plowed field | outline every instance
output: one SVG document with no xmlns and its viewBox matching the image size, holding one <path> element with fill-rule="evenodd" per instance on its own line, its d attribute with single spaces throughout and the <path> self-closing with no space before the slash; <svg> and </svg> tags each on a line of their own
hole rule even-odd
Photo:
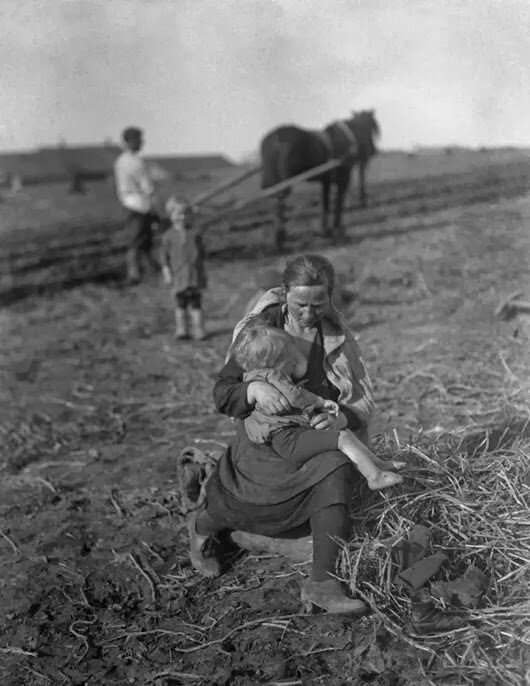
<svg viewBox="0 0 530 686">
<path fill-rule="evenodd" d="M 404 484 L 389 492 L 368 495 L 354 505 L 355 536 L 346 544 L 338 573 L 373 607 L 370 616 L 355 620 L 300 614 L 299 585 L 309 567 L 266 554 L 234 553 L 224 576 L 212 581 L 199 578 L 188 562 L 186 522 L 177 486 L 176 458 L 187 444 L 213 452 L 229 441 L 234 425 L 214 411 L 211 393 L 214 375 L 222 363 L 232 328 L 254 290 L 256 272 L 267 267 L 281 268 L 284 262 L 264 247 L 262 231 L 212 234 L 206 313 L 209 338 L 198 345 L 173 341 L 171 305 L 156 276 L 131 289 L 117 282 L 91 283 L 17 300 L 0 311 L 0 683 L 11 686 L 132 684 L 246 686 L 265 684 L 340 686 L 354 684 L 401 685 L 522 684 L 525 677 L 525 624 L 528 613 L 528 489 L 529 323 L 522 315 L 508 322 L 495 318 L 495 309 L 503 297 L 519 290 L 529 295 L 530 221 L 529 168 L 519 161 L 494 172 L 466 171 L 448 178 L 393 180 L 372 187 L 372 206 L 347 214 L 348 243 L 333 248 L 319 236 L 313 198 L 307 191 L 295 196 L 289 252 L 318 251 L 331 258 L 351 294 L 343 302 L 344 314 L 356 332 L 374 383 L 377 407 L 373 438 L 380 454 L 401 454 L 410 463 Z M 388 540 L 397 540 L 418 522 L 432 527 L 434 550 L 446 552 L 449 560 L 438 578 L 453 579 L 473 563 L 487 574 L 488 588 L 480 608 L 458 610 L 464 624 L 456 630 L 421 636 L 410 627 L 410 599 L 392 584 Z M 25 250 L 10 231 L 1 249 L 28 278 L 15 284 L 24 289 L 36 275 L 59 282 L 75 240 L 95 264 L 105 254 L 100 275 L 116 269 L 121 257 L 102 252 L 110 227 L 95 227 L 90 241 L 79 229 L 66 236 L 51 225 L 40 239 L 34 226 Z M 231 222 L 233 229 L 266 221 L 259 207 Z"/>
</svg>

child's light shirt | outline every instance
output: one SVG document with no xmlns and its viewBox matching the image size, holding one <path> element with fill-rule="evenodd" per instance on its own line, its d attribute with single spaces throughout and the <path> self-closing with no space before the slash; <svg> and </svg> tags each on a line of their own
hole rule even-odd
<svg viewBox="0 0 530 686">
<path fill-rule="evenodd" d="M 309 427 L 311 417 L 318 402 L 322 398 L 294 383 L 284 374 L 275 370 L 267 369 L 261 369 L 245 373 L 243 378 L 244 382 L 257 381 L 265 381 L 278 389 L 298 412 L 281 415 L 268 415 L 255 408 L 244 421 L 245 429 L 250 440 L 256 443 L 267 443 L 275 432 L 290 426 L 298 426 Z"/>
</svg>

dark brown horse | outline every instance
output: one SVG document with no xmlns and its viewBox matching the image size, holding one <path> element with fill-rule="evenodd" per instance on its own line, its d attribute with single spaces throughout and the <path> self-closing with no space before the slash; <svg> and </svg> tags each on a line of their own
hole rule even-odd
<svg viewBox="0 0 530 686">
<path fill-rule="evenodd" d="M 373 109 L 353 113 L 350 119 L 333 122 L 321 130 L 308 130 L 292 125 L 281 126 L 268 133 L 261 141 L 262 181 L 262 188 L 268 188 L 333 159 L 343 159 L 341 166 L 312 179 L 322 184 L 322 228 L 325 235 L 330 235 L 328 223 L 330 191 L 331 185 L 335 185 L 336 191 L 333 228 L 336 237 L 342 237 L 343 231 L 341 222 L 343 205 L 352 170 L 356 164 L 359 168 L 359 194 L 361 206 L 366 206 L 365 173 L 370 158 L 376 153 L 375 140 L 381 133 Z M 285 238 L 285 202 L 291 188 L 277 195 L 276 241 L 280 249 Z"/>
</svg>

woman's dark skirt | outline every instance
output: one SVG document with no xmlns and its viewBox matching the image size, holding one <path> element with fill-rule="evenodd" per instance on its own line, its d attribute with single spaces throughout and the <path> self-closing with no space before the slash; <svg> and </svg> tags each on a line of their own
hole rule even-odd
<svg viewBox="0 0 530 686">
<path fill-rule="evenodd" d="M 207 485 L 207 512 L 217 522 L 227 529 L 244 531 L 265 536 L 291 538 L 309 534 L 309 521 L 313 513 L 331 505 L 339 504 L 350 505 L 358 492 L 359 475 L 351 463 L 346 463 L 339 466 L 323 478 L 320 482 L 282 502 L 267 505 L 244 502 L 226 490 L 221 482 L 217 471 L 213 473 Z"/>
</svg>

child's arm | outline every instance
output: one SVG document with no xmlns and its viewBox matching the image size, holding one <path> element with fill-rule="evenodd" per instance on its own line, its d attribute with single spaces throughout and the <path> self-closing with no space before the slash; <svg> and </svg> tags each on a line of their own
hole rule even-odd
<svg viewBox="0 0 530 686">
<path fill-rule="evenodd" d="M 162 238 L 160 256 L 162 271 L 163 279 L 165 284 L 169 286 L 172 282 L 172 276 L 170 263 L 169 250 L 168 239 L 167 235 Z M 168 231 L 172 231 L 169 228 Z"/>
<path fill-rule="evenodd" d="M 273 385 L 280 390 L 289 401 L 292 407 L 300 410 L 303 412 L 311 412 L 315 409 L 323 409 L 338 417 L 339 408 L 338 404 L 330 400 L 326 400 L 319 396 L 298 385 L 293 384 L 288 377 L 281 373 L 274 371 L 267 375 L 267 380 Z"/>
<path fill-rule="evenodd" d="M 292 383 L 286 375 L 277 371 L 269 371 L 265 380 L 282 392 L 289 402 L 292 408 L 299 409 L 303 411 L 309 406 L 313 406 L 319 397 L 303 388 Z"/>
<path fill-rule="evenodd" d="M 172 275 L 170 269 L 167 265 L 163 265 L 162 268 L 162 272 L 164 283 L 169 287 L 172 283 Z"/>
</svg>

